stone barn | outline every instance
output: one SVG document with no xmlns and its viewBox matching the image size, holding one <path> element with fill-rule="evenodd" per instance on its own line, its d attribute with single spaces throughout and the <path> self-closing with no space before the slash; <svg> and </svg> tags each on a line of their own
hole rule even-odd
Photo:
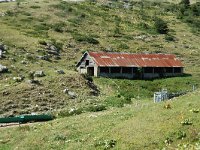
<svg viewBox="0 0 200 150">
<path fill-rule="evenodd" d="M 87 74 L 91 76 L 99 77 L 118 78 L 141 79 L 148 79 L 166 77 L 179 76 L 183 74 L 183 66 L 182 62 L 178 59 L 177 59 L 175 55 L 171 54 L 141 54 L 127 53 L 105 52 L 85 52 L 76 66 L 79 73 L 83 74 Z"/>
</svg>

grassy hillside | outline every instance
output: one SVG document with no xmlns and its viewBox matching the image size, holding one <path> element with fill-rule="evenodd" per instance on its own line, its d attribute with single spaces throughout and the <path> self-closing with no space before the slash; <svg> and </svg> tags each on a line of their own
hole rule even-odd
<svg viewBox="0 0 200 150">
<path fill-rule="evenodd" d="M 200 131 L 200 122 L 199 113 L 192 112 L 200 108 L 199 98 L 200 92 L 198 91 L 171 101 L 158 103 L 156 104 L 147 100 L 138 100 L 133 103 L 122 108 L 115 108 L 100 112 L 90 113 L 85 113 L 80 115 L 56 119 L 56 120 L 44 123 L 38 123 L 30 125 L 26 125 L 19 127 L 15 127 L 0 129 L 0 149 L 4 150 L 11 149 L 56 149 L 111 149 L 113 146 L 113 149 L 161 149 L 165 147 L 167 149 L 198 149 L 200 143 L 195 146 L 200 137 L 199 133 Z M 183 125 L 181 122 L 187 123 L 187 119 L 189 119 L 192 125 Z M 165 109 L 166 105 L 170 109 Z M 192 143 L 194 144 L 187 144 Z"/>
<path fill-rule="evenodd" d="M 110 3 L 102 0 L 95 2 L 88 1 L 77 3 L 54 0 L 25 0 L 11 3 L 0 3 L 0 45 L 4 45 L 5 50 L 3 56 L 0 60 L 1 65 L 7 66 L 8 72 L 0 73 L 0 116 L 10 116 L 35 112 L 40 113 L 51 112 L 59 118 L 51 122 L 10 128 L 1 128 L 0 141 L 0 149 L 108 149 L 112 148 L 117 149 L 160 149 L 165 147 L 169 149 L 177 148 L 182 149 L 187 146 L 191 149 L 199 139 L 200 126 L 199 113 L 191 112 L 199 109 L 199 90 L 191 94 L 192 86 L 199 87 L 200 63 L 200 48 L 199 44 L 200 22 L 200 5 L 194 0 L 190 6 L 178 5 L 179 1 L 131 1 L 128 5 L 118 1 Z M 75 65 L 85 51 L 102 51 L 144 53 L 172 53 L 182 60 L 185 66 L 185 76 L 179 77 L 151 80 L 134 80 L 99 78 L 92 78 L 79 75 L 76 71 Z M 153 104 L 152 99 L 153 93 L 163 88 L 168 89 L 169 92 L 186 92 L 187 95 L 165 103 Z M 161 34 L 158 28 L 161 21 L 168 27 L 165 34 Z M 45 75 L 41 77 L 33 77 L 34 71 L 43 71 Z M 181 125 L 182 121 L 187 123 L 192 125 Z M 172 108 L 166 110 L 164 106 Z M 177 145 L 191 143 L 191 145 Z M 71 94 L 67 94 L 68 89 Z"/>
<path fill-rule="evenodd" d="M 0 34 L 0 41 L 8 47 L 3 59 L 0 60 L 1 64 L 8 67 L 9 73 L 0 74 L 0 95 L 1 109 L 0 114 L 5 115 L 14 115 L 35 112 L 45 112 L 54 109 L 60 109 L 73 107 L 77 105 L 86 105 L 85 101 L 98 99 L 100 101 L 115 97 L 119 94 L 129 98 L 134 98 L 139 96 L 143 98 L 152 98 L 153 92 L 158 91 L 162 88 L 167 88 L 172 92 L 191 90 L 192 85 L 198 84 L 199 78 L 199 55 L 200 48 L 198 43 L 199 39 L 199 28 L 194 20 L 187 21 L 188 18 L 181 19 L 179 14 L 174 10 L 177 6 L 171 3 L 148 2 L 148 3 L 135 2 L 131 1 L 129 8 L 125 7 L 123 3 L 119 2 L 108 3 L 100 1 L 96 3 L 85 2 L 77 3 L 57 1 L 34 0 L 32 1 L 26 1 L 7 3 L 0 3 L 0 23 L 1 27 Z M 165 80 L 145 81 L 115 80 L 101 79 L 94 79 L 94 83 L 101 89 L 101 93 L 99 97 L 93 97 L 91 86 L 88 85 L 86 80 L 75 71 L 75 65 L 82 54 L 85 50 L 94 51 L 117 51 L 143 53 L 172 53 L 177 55 L 185 64 L 185 71 L 188 77 L 178 78 L 170 78 Z M 154 25 L 156 18 L 160 18 L 168 23 L 169 32 L 167 35 L 158 33 Z M 39 85 L 29 83 L 31 72 L 43 70 L 46 76 L 34 79 L 39 81 Z M 70 99 L 69 96 L 63 93 L 64 88 L 76 93 L 77 97 L 75 101 Z M 105 83 L 107 83 L 113 95 L 106 90 Z M 23 80 L 18 82 L 12 78 L 19 77 Z M 66 74 L 58 74 L 57 70 L 63 70 Z M 195 16 L 196 20 L 198 22 L 198 16 Z"/>
</svg>

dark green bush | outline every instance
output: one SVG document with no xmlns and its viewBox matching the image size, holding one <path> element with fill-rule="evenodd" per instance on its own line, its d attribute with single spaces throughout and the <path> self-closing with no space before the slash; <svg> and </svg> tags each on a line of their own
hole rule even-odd
<svg viewBox="0 0 200 150">
<path fill-rule="evenodd" d="M 167 34 L 169 30 L 168 27 L 167 23 L 163 20 L 161 18 L 157 18 L 157 16 L 154 20 L 154 26 L 157 32 L 161 34 Z"/>
<path fill-rule="evenodd" d="M 140 22 L 137 26 L 141 29 L 150 29 L 150 26 L 147 24 L 143 22 Z"/>
<path fill-rule="evenodd" d="M 81 42 L 86 42 L 92 44 L 99 44 L 99 41 L 92 37 L 93 36 L 88 35 L 74 34 L 73 37 L 76 41 Z"/>
<path fill-rule="evenodd" d="M 64 22 L 58 22 L 60 23 L 56 23 L 51 26 L 51 27 L 54 31 L 62 33 L 63 31 L 64 33 L 64 29 L 66 25 Z"/>
<path fill-rule="evenodd" d="M 70 109 L 61 111 L 57 114 L 59 115 L 57 116 L 64 117 L 76 115 L 80 115 L 79 114 L 83 113 L 83 108 L 71 108 L 73 109 L 68 110 Z"/>
<path fill-rule="evenodd" d="M 93 80 L 92 76 L 90 76 L 87 74 L 83 74 L 82 76 L 87 80 L 91 82 L 93 82 Z"/>
<path fill-rule="evenodd" d="M 175 37 L 171 35 L 167 34 L 165 37 L 165 40 L 169 42 L 171 41 L 175 41 Z"/>
<path fill-rule="evenodd" d="M 35 9 L 42 8 L 40 6 L 32 5 L 34 6 L 30 6 L 30 8 Z"/>
<path fill-rule="evenodd" d="M 120 45 L 119 43 L 119 48 L 122 49 L 129 49 L 129 46 L 126 44 L 125 43 L 121 43 Z"/>
<path fill-rule="evenodd" d="M 16 14 L 12 11 L 8 10 L 7 12 L 6 10 L 6 14 L 9 16 L 14 16 Z"/>
<path fill-rule="evenodd" d="M 106 110 L 106 106 L 101 104 L 94 104 L 96 105 L 91 105 L 86 108 L 86 111 L 92 112 L 96 112 Z"/>
<path fill-rule="evenodd" d="M 44 40 L 40 40 L 37 42 L 41 45 L 47 45 L 47 42 Z"/>
<path fill-rule="evenodd" d="M 60 135 L 56 135 L 54 139 L 56 141 L 64 141 L 68 138 L 66 136 L 62 135 L 58 134 Z"/>
<path fill-rule="evenodd" d="M 125 103 L 126 104 L 130 104 L 132 102 L 130 97 L 125 97 L 117 95 L 118 96 L 109 97 L 105 100 L 105 104 L 108 106 L 115 107 L 123 107 Z"/>
<path fill-rule="evenodd" d="M 182 139 L 186 137 L 186 132 L 180 130 L 175 134 L 177 135 L 177 139 Z"/>
<path fill-rule="evenodd" d="M 61 2 L 59 3 L 61 4 L 53 5 L 51 6 L 54 8 L 59 9 L 64 11 L 65 12 L 73 12 L 73 9 L 67 2 L 63 1 Z"/>
</svg>

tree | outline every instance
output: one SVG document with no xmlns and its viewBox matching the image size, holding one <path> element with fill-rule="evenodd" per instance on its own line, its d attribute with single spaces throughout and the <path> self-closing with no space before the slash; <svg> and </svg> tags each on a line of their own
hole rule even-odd
<svg viewBox="0 0 200 150">
<path fill-rule="evenodd" d="M 190 6 L 190 0 L 181 0 L 180 4 L 184 5 L 186 9 L 187 8 Z"/>
<path fill-rule="evenodd" d="M 160 18 L 155 18 L 155 20 L 153 21 L 155 21 L 154 25 L 157 32 L 161 34 L 167 34 L 169 30 L 168 27 L 167 23 L 163 20 Z"/>
</svg>

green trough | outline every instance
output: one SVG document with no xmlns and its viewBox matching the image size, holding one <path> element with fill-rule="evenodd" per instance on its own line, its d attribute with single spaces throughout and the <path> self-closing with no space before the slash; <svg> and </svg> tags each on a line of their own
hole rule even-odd
<svg viewBox="0 0 200 150">
<path fill-rule="evenodd" d="M 51 115 L 20 115 L 22 116 L 10 117 L 0 118 L 0 123 L 20 123 L 35 122 L 46 121 L 53 120 L 53 116 Z"/>
</svg>

